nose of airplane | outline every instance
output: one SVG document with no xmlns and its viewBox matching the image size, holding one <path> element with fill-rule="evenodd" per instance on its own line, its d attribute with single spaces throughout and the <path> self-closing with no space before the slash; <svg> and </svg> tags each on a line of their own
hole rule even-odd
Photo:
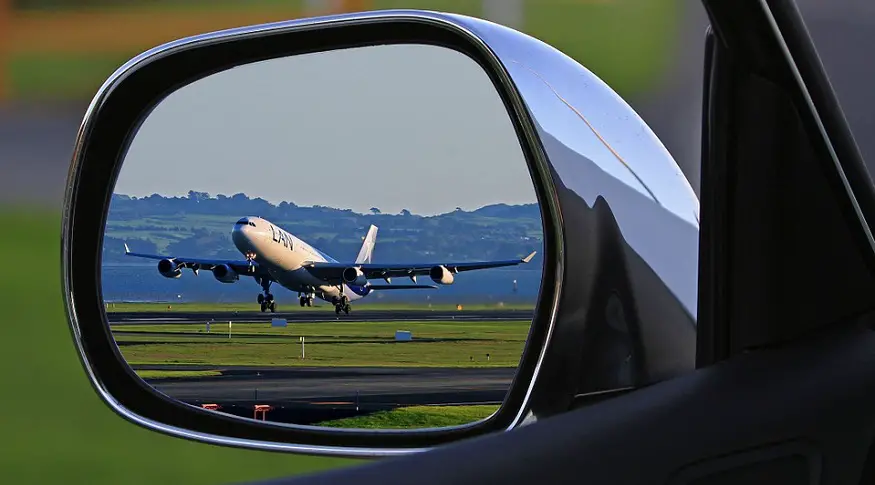
<svg viewBox="0 0 875 485">
<path fill-rule="evenodd" d="M 232 240 L 235 246 L 242 252 L 248 252 L 253 250 L 252 245 L 253 228 L 249 219 L 244 217 L 236 222 L 232 230 Z"/>
</svg>

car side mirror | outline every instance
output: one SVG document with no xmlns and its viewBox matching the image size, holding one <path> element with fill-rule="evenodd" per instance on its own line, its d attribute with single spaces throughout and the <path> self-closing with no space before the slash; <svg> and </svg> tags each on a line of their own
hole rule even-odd
<svg viewBox="0 0 875 485">
<path fill-rule="evenodd" d="M 693 190 L 668 151 L 631 107 L 593 73 L 551 46 L 512 29 L 470 17 L 414 10 L 397 10 L 340 15 L 253 26 L 195 36 L 159 46 L 128 61 L 105 82 L 89 106 L 77 138 L 66 194 L 62 247 L 64 296 L 73 337 L 88 376 L 101 398 L 123 418 L 152 430 L 199 441 L 246 448 L 365 457 L 405 454 L 493 432 L 502 432 L 695 369 L 699 204 Z M 234 325 L 206 317 L 168 317 L 162 306 L 161 329 L 142 316 L 120 315 L 108 295 L 107 252 L 155 260 L 143 270 L 163 284 L 185 273 L 210 272 L 220 284 L 251 278 L 266 288 L 270 282 L 298 293 L 303 313 L 316 301 L 329 305 L 329 319 L 339 321 L 350 311 L 345 301 L 412 279 L 408 289 L 440 287 L 468 277 L 465 271 L 538 264 L 537 285 L 514 351 L 484 351 L 485 363 L 447 346 L 454 362 L 435 360 L 434 368 L 490 368 L 506 361 L 509 371 L 495 390 L 477 379 L 455 385 L 451 373 L 430 378 L 425 387 L 461 387 L 499 397 L 487 413 L 447 425 L 327 426 L 300 419 L 301 385 L 249 400 L 250 386 L 227 394 L 224 402 L 209 401 L 143 376 L 139 364 L 150 361 L 159 370 L 203 355 L 197 344 L 224 345 L 212 331 L 248 332 L 253 340 L 285 337 L 282 355 L 313 352 L 292 308 L 280 322 L 257 314 L 276 312 L 273 293 L 259 294 L 260 311 Z M 507 194 L 532 193 L 534 230 L 517 253 L 492 259 L 456 261 L 441 253 L 435 261 L 382 262 L 372 255 L 376 224 L 364 236 L 356 261 L 338 262 L 266 217 L 221 218 L 234 228 L 227 236 L 242 254 L 237 257 L 147 253 L 126 240 L 121 253 L 114 230 L 122 180 L 195 181 L 200 178 L 256 187 L 283 177 L 304 177 L 309 184 L 325 184 L 326 203 L 340 190 L 366 194 L 408 185 L 443 193 L 450 201 L 474 181 L 484 187 L 505 168 L 523 182 Z M 297 134 L 300 144 L 335 128 L 331 138 L 343 146 L 357 143 L 352 126 L 315 120 L 312 113 L 373 119 L 400 106 L 400 96 L 359 95 L 372 105 L 351 105 L 349 93 L 324 90 L 310 107 L 268 97 L 262 108 L 276 111 L 270 118 L 253 110 L 256 94 L 294 92 L 297 81 L 331 73 L 351 77 L 377 72 L 355 84 L 364 90 L 408 78 L 393 73 L 432 73 L 408 84 L 409 117 L 381 122 L 383 138 L 362 145 L 362 160 L 398 152 L 400 140 L 391 136 L 439 109 L 426 96 L 454 82 L 472 83 L 453 100 L 456 117 L 413 141 L 411 155 L 447 148 L 467 129 L 483 150 L 468 155 L 452 174 L 459 184 L 438 184 L 422 164 L 404 182 L 333 185 L 332 163 L 288 157 L 288 171 L 258 172 L 259 161 L 216 162 L 228 150 L 257 154 L 257 148 Z M 352 391 L 330 402 L 325 369 L 344 369 L 342 362 L 322 360 L 322 370 L 308 377 L 325 404 L 352 411 Z M 163 345 L 166 352 L 181 332 L 188 340 L 164 361 L 131 348 Z M 504 131 L 516 153 L 484 141 L 488 130 Z M 187 379 L 213 391 L 220 383 L 191 369 Z M 473 339 L 474 322 L 459 309 L 458 332 Z M 283 128 L 296 117 L 313 120 L 304 134 Z M 236 354 L 228 353 L 205 372 L 222 374 Z M 393 322 L 391 341 L 408 340 L 411 334 Z M 298 249 L 308 255 L 288 268 L 280 262 Z M 265 412 L 284 406 L 289 419 L 266 419 Z M 209 122 L 215 127 L 211 139 L 194 136 Z M 414 360 L 428 361 L 428 347 L 417 347 Z M 483 99 L 495 101 L 481 115 L 474 106 Z M 440 58 L 447 77 L 434 82 Z M 425 317 L 396 316 L 412 326 Z M 325 322 L 305 316 L 312 329 Z M 396 396 L 393 409 L 407 405 Z M 139 172 L 126 172 L 137 160 Z"/>
</svg>

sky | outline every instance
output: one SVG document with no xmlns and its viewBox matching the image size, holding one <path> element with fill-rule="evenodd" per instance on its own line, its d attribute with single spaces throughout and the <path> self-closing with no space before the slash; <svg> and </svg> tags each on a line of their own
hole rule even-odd
<svg viewBox="0 0 875 485">
<path fill-rule="evenodd" d="M 397 213 L 405 208 L 416 214 L 430 215 L 452 211 L 457 207 L 470 211 L 494 203 L 520 204 L 537 202 L 532 180 L 508 114 L 486 73 L 471 58 L 447 48 L 423 45 L 386 45 L 322 52 L 253 63 L 208 76 L 168 95 L 144 121 L 125 157 L 114 192 L 140 197 L 156 193 L 168 196 L 187 194 L 189 190 L 229 196 L 240 192 L 275 203 L 286 201 L 303 206 L 322 205 L 366 213 L 375 206 L 385 213 Z"/>
</svg>

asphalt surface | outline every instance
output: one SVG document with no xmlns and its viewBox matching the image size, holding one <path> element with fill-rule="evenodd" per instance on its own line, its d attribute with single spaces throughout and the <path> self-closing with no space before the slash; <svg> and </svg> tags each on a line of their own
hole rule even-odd
<svg viewBox="0 0 875 485">
<path fill-rule="evenodd" d="M 268 420 L 306 424 L 410 405 L 501 404 L 515 374 L 516 368 L 390 368 L 344 367 L 284 368 L 248 366 L 145 365 L 133 367 L 137 370 L 185 370 L 192 371 L 215 370 L 223 373 L 219 376 L 156 379 L 148 381 L 155 389 L 174 399 L 198 406 L 209 403 L 219 404 L 227 412 L 243 415 L 251 415 L 255 404 L 268 404 L 274 407 Z"/>
<path fill-rule="evenodd" d="M 149 381 L 154 388 L 170 397 L 192 405 L 219 404 L 225 413 L 253 417 L 253 406 L 264 403 L 272 406 L 268 420 L 288 423 L 309 424 L 412 405 L 498 404 L 502 402 L 516 372 L 516 368 L 420 368 L 352 367 L 289 367 L 178 365 L 133 365 L 135 370 L 216 371 L 222 375 L 154 379 Z M 517 320 L 531 320 L 533 311 L 507 310 L 461 311 L 406 311 L 362 310 L 338 317 L 331 312 L 309 311 L 271 314 L 258 312 L 179 312 L 171 311 L 110 313 L 109 318 L 115 334 L 158 335 L 179 335 L 169 332 L 127 332 L 117 327 L 142 325 L 201 324 L 211 320 L 219 324 L 226 321 L 253 322 L 268 322 L 272 318 L 286 318 L 290 325 L 298 323 L 350 321 L 437 321 L 458 320 L 475 322 Z"/>
<path fill-rule="evenodd" d="M 107 312 L 110 325 L 148 325 L 202 323 L 211 322 L 222 323 L 230 321 L 247 322 L 269 322 L 274 318 L 285 318 L 288 323 L 337 322 L 372 322 L 449 321 L 517 321 L 532 320 L 533 310 L 436 311 L 420 310 L 354 310 L 348 315 L 335 315 L 332 309 L 328 308 L 324 311 L 317 311 L 262 313 L 258 311 L 248 312 L 196 312 L 174 311 L 139 312 Z"/>
<path fill-rule="evenodd" d="M 228 367 L 202 366 L 152 365 L 133 367 L 137 370 L 214 370 L 222 372 L 222 376 L 160 379 L 149 381 L 155 388 L 171 397 L 186 401 L 226 402 L 261 400 L 277 403 L 316 404 L 326 402 L 354 402 L 357 394 L 360 400 L 397 404 L 400 396 L 403 400 L 423 404 L 452 404 L 480 401 L 479 396 L 485 393 L 493 395 L 491 401 L 501 401 L 515 373 L 516 368 L 394 368 L 372 367 L 284 367 L 232 366 Z M 469 399 L 476 394 L 478 399 Z"/>
</svg>

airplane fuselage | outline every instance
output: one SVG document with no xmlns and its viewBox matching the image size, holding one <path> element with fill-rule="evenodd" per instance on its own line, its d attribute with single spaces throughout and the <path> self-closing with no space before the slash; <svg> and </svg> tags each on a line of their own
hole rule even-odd
<svg viewBox="0 0 875 485">
<path fill-rule="evenodd" d="M 277 283 L 291 291 L 313 295 L 328 302 L 337 302 L 340 298 L 341 292 L 350 301 L 355 301 L 368 295 L 372 290 L 366 286 L 329 284 L 313 275 L 302 266 L 304 262 L 328 262 L 337 263 L 334 259 L 276 225 L 262 218 L 249 216 L 240 219 L 235 225 L 232 231 L 232 240 L 236 248 L 245 256 L 249 254 L 254 255 L 254 261 L 267 272 Z"/>
<path fill-rule="evenodd" d="M 319 298 L 334 305 L 336 314 L 350 312 L 350 302 L 363 298 L 376 291 L 423 289 L 437 289 L 433 284 L 416 284 L 417 276 L 428 276 L 435 284 L 446 285 L 452 284 L 458 272 L 518 265 L 531 262 L 535 252 L 521 259 L 463 262 L 442 261 L 406 264 L 373 263 L 372 258 L 378 230 L 376 225 L 370 225 L 354 261 L 342 263 L 278 226 L 260 217 L 247 216 L 236 221 L 231 233 L 233 244 L 246 260 L 230 260 L 137 253 L 131 251 L 125 243 L 125 254 L 129 256 L 158 260 L 158 273 L 167 278 L 180 278 L 183 269 L 191 269 L 195 275 L 202 269 L 210 271 L 217 280 L 223 283 L 235 283 L 241 275 L 252 277 L 261 285 L 263 291 L 257 299 L 262 311 L 276 312 L 276 303 L 269 287 L 274 283 L 298 294 L 301 307 L 311 306 L 314 298 Z M 414 284 L 391 284 L 391 278 L 409 278 Z M 374 279 L 385 279 L 386 285 L 370 283 Z"/>
</svg>

